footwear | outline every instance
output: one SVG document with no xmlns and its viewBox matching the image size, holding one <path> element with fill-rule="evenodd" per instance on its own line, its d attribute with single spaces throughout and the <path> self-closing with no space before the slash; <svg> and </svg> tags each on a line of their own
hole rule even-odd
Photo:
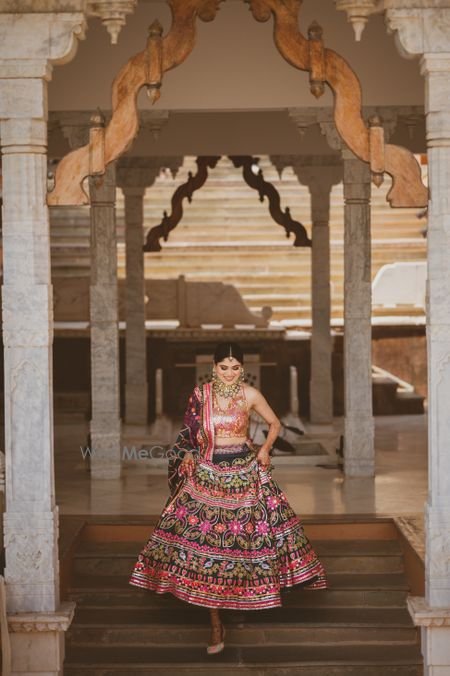
<svg viewBox="0 0 450 676">
<path fill-rule="evenodd" d="M 221 652 L 224 648 L 225 628 L 225 627 L 222 622 L 221 625 L 221 641 L 215 644 L 207 646 L 207 654 L 217 654 Z"/>
</svg>

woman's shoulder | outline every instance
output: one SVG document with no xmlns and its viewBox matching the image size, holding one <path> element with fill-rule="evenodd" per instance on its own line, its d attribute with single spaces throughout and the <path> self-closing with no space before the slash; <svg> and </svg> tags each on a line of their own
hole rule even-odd
<svg viewBox="0 0 450 676">
<path fill-rule="evenodd" d="M 258 398 L 260 394 L 259 390 L 253 386 L 247 383 L 242 383 L 246 397 L 248 402 L 251 403 L 255 402 Z"/>
</svg>

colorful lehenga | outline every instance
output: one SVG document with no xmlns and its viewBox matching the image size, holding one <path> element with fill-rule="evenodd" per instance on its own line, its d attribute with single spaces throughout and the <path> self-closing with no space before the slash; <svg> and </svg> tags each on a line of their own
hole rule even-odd
<svg viewBox="0 0 450 676">
<path fill-rule="evenodd" d="M 169 457 L 169 484 L 171 494 L 147 543 L 139 555 L 131 575 L 130 584 L 160 593 L 169 592 L 186 602 L 211 608 L 260 609 L 281 606 L 281 592 L 296 585 L 303 585 L 313 589 L 323 589 L 328 586 L 325 571 L 303 530 L 301 523 L 290 506 L 284 494 L 271 475 L 271 469 L 263 469 L 256 458 L 256 450 L 249 438 L 243 445 L 218 446 L 214 443 L 217 426 L 211 384 L 207 383 L 200 388 L 196 387 L 190 397 L 182 429 Z M 196 456 L 195 470 L 191 477 L 179 472 L 182 458 L 186 450 L 192 450 Z"/>
</svg>

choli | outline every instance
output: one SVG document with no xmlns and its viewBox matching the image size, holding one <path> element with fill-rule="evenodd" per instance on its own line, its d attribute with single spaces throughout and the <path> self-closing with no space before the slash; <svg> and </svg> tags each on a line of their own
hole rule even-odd
<svg viewBox="0 0 450 676">
<path fill-rule="evenodd" d="M 215 438 L 237 437 L 246 437 L 247 433 L 249 413 L 247 402 L 243 387 L 241 387 L 237 396 L 231 399 L 227 409 L 220 409 L 215 393 L 213 395 L 213 419 Z"/>
</svg>

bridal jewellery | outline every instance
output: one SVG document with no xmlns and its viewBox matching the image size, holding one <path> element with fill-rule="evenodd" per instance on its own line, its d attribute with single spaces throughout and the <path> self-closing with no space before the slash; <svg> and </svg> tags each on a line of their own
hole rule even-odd
<svg viewBox="0 0 450 676">
<path fill-rule="evenodd" d="M 212 377 L 213 389 L 215 393 L 226 398 L 232 397 L 236 396 L 239 391 L 241 382 L 244 380 L 244 369 L 241 367 L 239 376 L 235 382 L 231 384 L 224 383 L 219 377 L 213 368 L 211 379 Z"/>
</svg>

